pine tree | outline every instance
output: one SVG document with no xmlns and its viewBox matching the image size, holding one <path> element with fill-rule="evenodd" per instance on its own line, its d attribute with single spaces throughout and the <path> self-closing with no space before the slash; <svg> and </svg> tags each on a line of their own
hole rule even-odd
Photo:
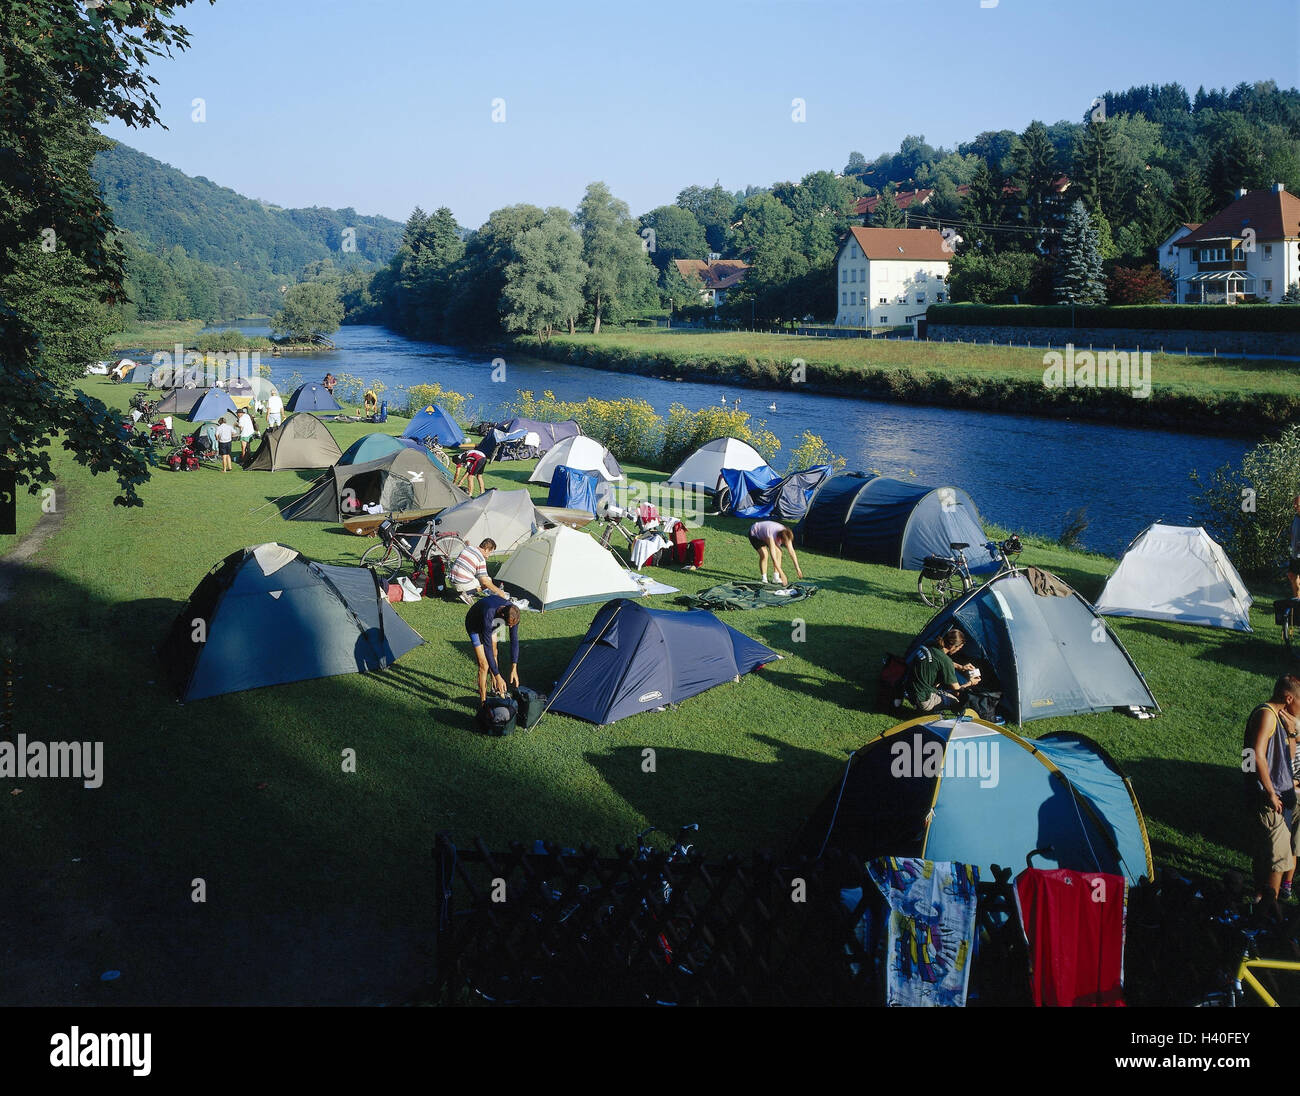
<svg viewBox="0 0 1300 1096">
<path fill-rule="evenodd" d="M 1045 125 L 1040 121 L 1033 121 L 1015 142 L 1012 152 L 1015 184 L 1018 188 L 1026 224 L 1034 228 L 1040 228 L 1048 224 L 1054 191 L 1054 182 L 1059 173 L 1055 148 Z"/>
<path fill-rule="evenodd" d="M 900 228 L 904 226 L 904 213 L 898 208 L 896 199 L 897 193 L 895 186 L 890 182 L 881 193 L 872 217 L 874 227 L 891 228 Z"/>
<path fill-rule="evenodd" d="M 1076 200 L 1070 210 L 1063 233 L 1055 271 L 1055 298 L 1057 303 L 1086 305 L 1105 303 L 1105 294 L 1098 232 L 1082 201 Z"/>
<path fill-rule="evenodd" d="M 1300 304 L 1300 281 L 1292 281 L 1281 299 L 1281 303 L 1292 304 Z"/>
</svg>

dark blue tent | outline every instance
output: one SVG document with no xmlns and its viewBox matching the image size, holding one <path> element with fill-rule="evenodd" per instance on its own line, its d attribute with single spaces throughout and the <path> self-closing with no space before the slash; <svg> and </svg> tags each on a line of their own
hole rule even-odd
<svg viewBox="0 0 1300 1096">
<path fill-rule="evenodd" d="M 974 501 L 961 488 L 928 486 L 857 472 L 838 475 L 824 481 L 794 533 L 802 546 L 850 558 L 918 571 L 927 555 L 951 556 L 951 543 L 968 543 L 965 556 L 972 573 L 994 572 L 1000 564 L 990 551 Z"/>
<path fill-rule="evenodd" d="M 284 545 L 270 543 L 235 551 L 206 575 L 176 619 L 160 654 L 182 701 L 295 681 L 383 669 L 424 640 L 394 612 L 371 568 L 324 565 L 310 560 Z"/>
<path fill-rule="evenodd" d="M 427 437 L 436 438 L 439 444 L 445 447 L 458 447 L 466 440 L 466 436 L 454 420 L 439 405 L 429 405 L 414 416 L 403 433 L 402 437 L 421 440 Z"/>
<path fill-rule="evenodd" d="M 782 477 L 768 466 L 750 471 L 725 467 L 721 473 L 727 493 L 725 510 L 734 516 L 746 518 L 769 518 L 796 523 L 805 515 L 810 500 L 830 471 L 830 465 L 819 465 Z"/>
<path fill-rule="evenodd" d="M 551 479 L 547 505 L 588 511 L 594 514 L 598 513 L 600 477 L 595 473 L 581 470 L 562 465 L 556 468 Z"/>
<path fill-rule="evenodd" d="M 300 386 L 294 391 L 286 405 L 286 410 L 290 412 L 336 412 L 342 410 L 341 406 L 327 389 L 323 385 L 316 383 L 307 383 Z"/>
<path fill-rule="evenodd" d="M 625 598 L 607 603 L 595 617 L 575 655 L 551 695 L 550 709 L 603 725 L 634 714 L 677 703 L 783 657 L 766 646 L 733 629 L 705 610 L 676 611 L 651 609 Z"/>
<path fill-rule="evenodd" d="M 190 412 L 190 422 L 216 421 L 228 414 L 233 425 L 238 411 L 230 396 L 223 390 L 215 387 L 208 390 Z"/>
</svg>

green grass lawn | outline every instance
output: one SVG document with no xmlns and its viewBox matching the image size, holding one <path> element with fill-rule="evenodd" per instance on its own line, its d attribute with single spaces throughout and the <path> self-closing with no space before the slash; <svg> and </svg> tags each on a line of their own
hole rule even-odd
<svg viewBox="0 0 1300 1096">
<path fill-rule="evenodd" d="M 68 515 L 0 619 L 16 641 L 12 731 L 43 739 L 104 740 L 104 786 L 88 791 L 75 781 L 0 780 L 0 928 L 8 943 L 0 1003 L 378 1002 L 398 1000 L 425 975 L 436 908 L 429 849 L 438 830 L 493 845 L 544 838 L 611 849 L 645 826 L 700 822 L 700 847 L 709 854 L 783 848 L 841 771 L 847 752 L 892 724 L 871 710 L 881 655 L 902 651 L 931 614 L 915 597 L 915 574 L 802 552 L 806 574 L 822 591 L 796 608 L 730 615 L 726 622 L 782 652 L 785 660 L 688 701 L 673 713 L 638 715 L 602 729 L 555 714 L 530 732 L 495 741 L 472 731 L 476 683 L 458 604 L 420 602 L 397 610 L 428 641 L 383 673 L 304 682 L 180 705 L 163 683 L 155 648 L 203 574 L 232 550 L 278 540 L 324 562 L 355 563 L 370 542 L 323 524 L 283 521 L 269 500 L 303 491 L 314 473 L 156 473 L 140 510 L 114 508 L 114 483 L 91 477 L 59 451 L 54 460 Z M 1065 728 L 1094 737 L 1123 764 L 1144 807 L 1157 862 L 1208 878 L 1248 864 L 1237 764 L 1243 720 L 1285 665 L 1276 627 L 1257 611 L 1253 637 L 1121 618 L 1112 622 L 1165 710 L 1154 722 L 1103 714 L 1031 723 L 1027 735 Z M 598 605 L 524 615 L 522 680 L 545 692 L 562 672 Z M 709 518 L 705 567 L 697 574 L 661 569 L 656 576 L 690 592 L 756 570 L 743 521 Z M 1022 561 L 1050 568 L 1093 598 L 1112 562 L 1029 539 Z M 488 486 L 521 487 L 532 465 L 493 464 Z M 87 390 L 118 407 L 135 389 L 89 378 Z M 333 424 L 341 447 L 374 426 Z M 642 772 L 644 747 L 657 750 L 657 772 Z M 806 641 L 791 642 L 795 615 L 806 621 Z M 342 772 L 341 754 L 356 750 L 357 773 Z M 109 985 L 97 980 L 110 967 L 124 976 Z M 207 901 L 190 900 L 201 878 Z"/>
<path fill-rule="evenodd" d="M 179 321 L 139 321 L 113 336 L 112 349 L 117 350 L 135 349 L 172 351 L 177 343 L 192 345 L 197 334 L 205 325 L 200 319 Z"/>
<path fill-rule="evenodd" d="M 777 363 L 787 368 L 792 358 L 802 358 L 805 362 L 863 368 L 897 368 L 960 375 L 1041 380 L 1044 371 L 1043 350 L 953 343 L 790 336 L 742 332 L 704 332 L 655 329 L 557 335 L 550 341 L 554 346 L 615 347 L 647 354 L 667 354 L 682 357 L 716 357 Z M 1157 345 L 1152 347 L 1151 380 L 1154 388 L 1203 394 L 1293 392 L 1297 363 L 1272 360 L 1245 361 L 1175 353 L 1159 353 Z M 1171 349 L 1177 346 L 1178 332 L 1169 332 L 1164 345 Z"/>
</svg>

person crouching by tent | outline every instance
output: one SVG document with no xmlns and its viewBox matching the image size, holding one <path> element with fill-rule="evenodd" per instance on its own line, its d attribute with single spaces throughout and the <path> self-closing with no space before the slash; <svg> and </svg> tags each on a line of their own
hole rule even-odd
<svg viewBox="0 0 1300 1096">
<path fill-rule="evenodd" d="M 224 415 L 217 424 L 215 433 L 218 446 L 218 452 L 222 461 L 222 472 L 228 472 L 232 470 L 231 457 L 231 446 L 233 438 L 233 428 Z"/>
<path fill-rule="evenodd" d="M 367 390 L 364 394 L 363 399 L 363 409 L 364 415 L 372 421 L 378 410 L 378 400 L 375 392 L 371 390 Z"/>
<path fill-rule="evenodd" d="M 1300 679 L 1288 673 L 1276 680 L 1271 700 L 1256 707 L 1248 719 L 1243 739 L 1243 771 L 1247 800 L 1256 839 L 1253 857 L 1257 901 L 1290 897 L 1296 864 L 1297 826 L 1288 826 L 1286 811 L 1295 817 L 1297 805 L 1297 783 L 1293 776 L 1292 762 L 1298 730 L 1297 719 L 1300 715 Z"/>
<path fill-rule="evenodd" d="M 979 681 L 978 673 L 972 665 L 955 663 L 954 657 L 964 646 L 966 637 L 960 629 L 950 628 L 939 639 L 936 645 L 922 646 L 909 662 L 904 678 L 903 691 L 907 699 L 919 710 L 927 713 L 942 709 L 957 709 L 961 703 L 960 692 Z M 959 680 L 958 670 L 968 678 L 964 683 Z"/>
<path fill-rule="evenodd" d="M 473 649 L 478 671 L 478 690 L 480 702 L 486 701 L 489 674 L 496 694 L 507 694 L 507 684 L 517 687 L 519 683 L 518 670 L 519 649 L 518 628 L 521 614 L 519 608 L 503 597 L 490 595 L 471 606 L 465 617 L 465 627 Z M 497 644 L 503 629 L 509 629 L 511 663 L 508 678 L 502 676 L 497 656 Z"/>
<path fill-rule="evenodd" d="M 453 479 L 453 486 L 459 486 L 463 474 L 467 492 L 471 498 L 474 497 L 473 481 L 477 478 L 479 495 L 485 492 L 483 473 L 487 460 L 486 454 L 476 448 L 461 454 L 460 463 Z"/>
<path fill-rule="evenodd" d="M 777 521 L 763 520 L 754 523 L 749 530 L 749 541 L 758 553 L 762 583 L 768 583 L 768 562 L 770 557 L 773 567 L 773 574 L 784 588 L 789 585 L 781 566 L 783 546 L 788 551 L 799 578 L 804 578 L 794 547 L 793 532 Z"/>
<path fill-rule="evenodd" d="M 240 411 L 238 416 L 239 438 L 241 445 L 241 464 L 246 463 L 249 455 L 249 447 L 255 435 L 255 424 L 246 407 L 245 408 Z"/>
<path fill-rule="evenodd" d="M 496 549 L 497 545 L 491 538 L 486 538 L 476 547 L 467 544 L 457 555 L 451 565 L 448 577 L 451 586 L 465 603 L 471 604 L 482 591 L 503 599 L 507 598 L 505 592 L 492 581 L 488 575 L 486 562 L 487 556 Z"/>
</svg>

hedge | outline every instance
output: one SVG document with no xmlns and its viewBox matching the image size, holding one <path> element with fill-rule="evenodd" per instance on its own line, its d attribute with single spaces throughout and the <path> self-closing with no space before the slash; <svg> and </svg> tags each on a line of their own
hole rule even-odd
<svg viewBox="0 0 1300 1096">
<path fill-rule="evenodd" d="M 1300 333 L 1300 305 L 1152 305 L 1106 306 L 935 304 L 928 309 L 928 325 L 1127 329 L 1162 330 L 1235 331 Z"/>
</svg>

